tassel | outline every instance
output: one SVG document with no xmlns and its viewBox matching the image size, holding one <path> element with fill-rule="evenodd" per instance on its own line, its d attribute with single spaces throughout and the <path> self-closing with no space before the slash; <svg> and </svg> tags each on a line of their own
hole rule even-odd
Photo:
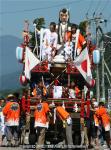
<svg viewBox="0 0 111 150">
<path fill-rule="evenodd" d="M 56 107 L 54 110 L 54 125 L 56 121 Z"/>
<path fill-rule="evenodd" d="M 62 106 L 65 110 L 65 105 L 63 100 Z"/>
<path fill-rule="evenodd" d="M 76 102 L 73 109 L 76 113 L 78 111 L 78 107 Z"/>
</svg>

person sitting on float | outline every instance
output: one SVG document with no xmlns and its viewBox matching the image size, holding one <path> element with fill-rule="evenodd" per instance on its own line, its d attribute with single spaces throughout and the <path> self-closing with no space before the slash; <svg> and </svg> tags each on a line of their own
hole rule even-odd
<svg viewBox="0 0 111 150">
<path fill-rule="evenodd" d="M 81 51 L 87 46 L 85 38 L 84 38 L 80 32 L 80 30 L 79 30 L 77 25 L 76 24 L 72 24 L 71 27 L 71 31 L 67 31 L 65 35 L 65 42 L 68 42 L 70 46 L 71 41 L 73 45 L 73 50 L 72 54 L 73 60 L 76 56 L 80 55 Z"/>
<path fill-rule="evenodd" d="M 43 39 L 42 54 L 43 59 L 45 59 L 46 55 L 48 57 L 48 61 L 52 61 L 52 60 L 56 53 L 57 46 L 57 42 L 58 36 L 56 32 L 56 23 L 55 22 L 51 22 L 50 25 L 50 29 L 45 29 L 44 32 Z"/>
<path fill-rule="evenodd" d="M 72 81 L 70 86 L 69 89 L 69 98 L 75 98 L 76 94 L 75 96 L 75 82 Z"/>
</svg>

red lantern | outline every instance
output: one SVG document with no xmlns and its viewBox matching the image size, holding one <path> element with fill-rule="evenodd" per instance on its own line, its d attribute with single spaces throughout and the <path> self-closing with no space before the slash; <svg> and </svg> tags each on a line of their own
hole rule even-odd
<svg viewBox="0 0 111 150">
<path fill-rule="evenodd" d="M 93 78 L 90 83 L 90 87 L 94 87 L 95 85 L 95 80 Z"/>
<path fill-rule="evenodd" d="M 89 82 L 91 83 L 87 83 L 86 85 L 88 89 L 93 88 L 95 85 L 95 80 L 93 79 Z"/>
<path fill-rule="evenodd" d="M 21 84 L 21 85 L 26 86 L 28 82 L 26 77 L 24 77 L 26 76 L 21 74 L 19 78 L 19 80 Z"/>
<path fill-rule="evenodd" d="M 57 86 L 59 84 L 59 80 L 55 79 L 54 81 L 54 85 Z"/>
</svg>

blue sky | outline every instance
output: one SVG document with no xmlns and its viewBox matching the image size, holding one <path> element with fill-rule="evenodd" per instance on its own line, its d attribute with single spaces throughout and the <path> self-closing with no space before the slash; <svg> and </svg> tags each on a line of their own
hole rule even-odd
<svg viewBox="0 0 111 150">
<path fill-rule="evenodd" d="M 33 28 L 32 23 L 34 19 L 40 17 L 44 17 L 46 21 L 46 27 L 52 21 L 58 22 L 59 10 L 62 8 L 69 8 L 70 10 L 71 22 L 78 23 L 86 18 L 86 13 L 88 12 L 89 19 L 91 16 L 92 18 L 94 11 L 96 15 L 102 12 L 103 15 L 108 21 L 107 27 L 103 28 L 105 29 L 105 32 L 111 30 L 111 0 L 0 0 L 0 8 L 1 6 L 0 13 L 0 35 L 12 35 L 17 37 L 22 38 L 21 33 L 24 27 L 24 20 L 27 19 L 29 20 L 30 24 L 30 29 L 32 32 Z"/>
</svg>

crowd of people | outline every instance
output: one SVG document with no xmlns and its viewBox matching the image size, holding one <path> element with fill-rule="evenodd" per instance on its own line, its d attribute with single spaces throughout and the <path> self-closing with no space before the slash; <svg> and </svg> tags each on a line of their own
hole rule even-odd
<svg viewBox="0 0 111 150">
<path fill-rule="evenodd" d="M 82 116 L 81 119 L 81 138 L 82 136 L 81 141 L 83 145 L 85 139 L 86 144 L 89 145 L 89 148 L 93 148 L 95 144 L 97 149 L 101 149 L 99 147 L 99 145 L 104 145 L 104 142 L 102 141 L 106 141 L 108 148 L 110 149 L 111 142 L 110 135 L 110 126 L 111 118 L 104 103 L 105 102 L 99 102 L 99 103 L 93 99 L 92 99 L 90 107 L 90 114 L 88 118 L 87 115 L 83 118 Z"/>
<path fill-rule="evenodd" d="M 9 94 L 6 98 L 2 97 L 0 99 L 0 141 L 1 147 L 5 138 L 7 142 L 5 146 L 19 146 L 20 144 L 24 144 L 23 140 L 25 140 L 23 138 L 25 138 L 26 131 L 28 128 L 29 134 L 31 129 L 27 127 L 27 123 L 29 126 L 30 122 L 31 113 L 25 111 L 27 110 L 23 110 L 22 103 L 22 99 L 23 97 L 28 98 L 28 90 L 24 90 L 24 92 L 20 100 L 19 94 L 15 93 L 13 94 Z M 34 124 L 33 129 L 34 127 L 36 137 L 35 142 L 37 150 L 41 149 L 46 142 L 45 134 L 50 126 L 51 121 L 54 125 L 55 124 L 59 122 L 62 122 L 62 127 L 64 128 L 63 132 L 65 133 L 64 136 L 65 144 L 69 146 L 73 145 L 73 132 L 74 132 L 72 128 L 74 120 L 74 118 L 71 118 L 71 112 L 67 110 L 63 104 L 56 105 L 53 101 L 53 103 L 49 103 L 46 96 L 45 98 L 43 95 L 43 88 L 41 91 L 37 89 L 36 90 L 36 94 L 38 93 L 37 103 L 34 107 L 34 111 L 33 115 L 34 119 Z M 95 147 L 99 150 L 99 146 L 102 145 L 106 144 L 107 148 L 111 149 L 110 148 L 111 142 L 110 134 L 111 130 L 110 125 L 111 121 L 111 117 L 108 113 L 107 108 L 104 103 L 105 102 L 97 102 L 96 99 L 92 98 L 90 102 L 90 112 L 88 116 L 87 113 L 87 107 L 88 106 L 84 105 L 84 115 L 80 115 L 80 134 L 81 140 L 80 145 L 83 146 L 87 146 L 89 150 L 90 149 Z M 21 140 L 22 137 L 22 141 Z"/>
</svg>

